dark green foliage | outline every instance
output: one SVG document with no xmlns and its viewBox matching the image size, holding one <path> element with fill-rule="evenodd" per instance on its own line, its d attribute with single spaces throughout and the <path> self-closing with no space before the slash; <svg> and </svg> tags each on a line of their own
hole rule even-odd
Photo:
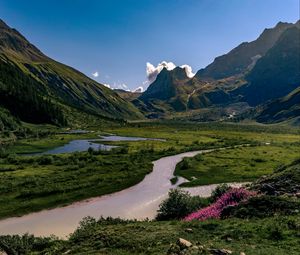
<svg viewBox="0 0 300 255">
<path fill-rule="evenodd" d="M 170 179 L 171 184 L 174 185 L 177 183 L 178 179 L 177 175 L 176 177 L 175 175 L 174 177 Z"/>
<path fill-rule="evenodd" d="M 35 237 L 32 235 L 25 234 L 21 236 L 17 235 L 9 236 L 10 235 L 4 236 L 0 236 L 0 250 L 4 251 L 8 255 L 24 255 L 29 254 L 33 251 L 40 252 L 38 251 L 43 251 L 51 247 L 54 243 L 55 242 L 59 242 L 55 239 L 53 238 L 43 238 Z"/>
<path fill-rule="evenodd" d="M 55 104 L 51 98 L 42 96 L 42 93 L 46 93 L 42 85 L 34 79 L 26 75 L 15 65 L 7 60 L 6 61 L 0 60 L 0 106 L 4 107 L 10 110 L 11 113 L 21 119 L 21 120 L 33 123 L 50 123 L 60 125 L 65 125 L 66 121 L 62 111 L 57 104 Z"/>
<path fill-rule="evenodd" d="M 153 254 L 158 255 L 164 254 L 176 248 L 178 238 L 183 238 L 189 241 L 194 245 L 199 247 L 204 246 L 204 248 L 197 249 L 191 248 L 183 252 L 179 249 L 175 249 L 182 254 L 211 254 L 208 249 L 227 249 L 238 255 L 242 252 L 248 255 L 266 254 L 281 255 L 298 255 L 300 251 L 299 244 L 299 236 L 300 224 L 299 217 L 293 216 L 279 216 L 270 218 L 242 220 L 244 219 L 211 220 L 206 222 L 160 221 L 125 221 L 118 219 L 103 219 L 96 220 L 92 218 L 88 218 L 82 221 L 78 229 L 73 233 L 69 239 L 63 241 L 54 239 L 44 238 L 44 242 L 49 244 L 42 245 L 38 248 L 30 245 L 32 255 L 43 254 L 55 255 L 60 254 L 92 254 L 125 255 Z M 14 241 L 12 238 L 7 241 L 8 246 L 15 247 Z M 188 233 L 186 229 L 192 229 Z"/>
<path fill-rule="evenodd" d="M 213 202 L 215 201 L 228 191 L 231 188 L 226 184 L 222 184 L 218 185 L 212 193 L 211 196 L 211 201 Z"/>
<path fill-rule="evenodd" d="M 262 178 L 255 182 L 252 186 L 253 189 L 265 194 L 270 195 L 282 195 L 287 193 L 294 194 L 300 192 L 300 185 L 299 187 L 300 179 L 300 159 L 293 161 L 290 165 L 286 165 L 279 168 L 272 174 L 264 178 Z"/>
<path fill-rule="evenodd" d="M 33 45 L 23 36 L 16 30 L 11 28 L 1 20 L 0 34 L 0 105 L 10 110 L 11 113 L 24 121 L 32 123 L 49 123 L 59 125 L 66 125 L 66 117 L 69 122 L 80 122 L 84 116 L 85 122 L 89 119 L 97 118 L 103 120 L 111 120 L 118 121 L 122 119 L 137 119 L 143 117 L 141 113 L 131 104 L 121 98 L 113 91 L 87 77 L 83 74 L 76 70 L 53 60 L 46 56 Z"/>
<path fill-rule="evenodd" d="M 9 131 L 13 131 L 18 130 L 21 126 L 21 124 L 19 120 L 12 116 L 10 112 L 6 109 L 0 107 L 0 132 Z"/>
<path fill-rule="evenodd" d="M 158 220 L 166 220 L 181 219 L 183 218 L 190 213 L 191 213 L 207 205 L 208 204 L 208 200 L 197 196 L 192 196 L 187 192 L 180 189 L 172 189 L 169 193 L 169 197 L 160 204 L 156 218 Z"/>
<path fill-rule="evenodd" d="M 300 87 L 298 87 L 298 88 L 294 90 L 289 94 L 282 98 L 277 99 L 271 102 L 265 104 L 261 107 L 258 107 L 256 111 L 257 115 L 256 118 L 258 122 L 267 123 L 275 123 L 279 122 L 298 117 L 300 117 Z"/>
<path fill-rule="evenodd" d="M 281 197 L 267 196 L 256 196 L 258 197 L 253 197 L 249 199 L 249 200 L 238 205 L 233 207 L 229 207 L 225 208 L 222 212 L 222 218 L 234 217 L 241 218 L 251 218 L 255 217 L 262 218 L 270 217 L 276 215 L 276 214 L 287 215 L 299 214 L 300 210 L 300 200 L 289 199 Z"/>
</svg>

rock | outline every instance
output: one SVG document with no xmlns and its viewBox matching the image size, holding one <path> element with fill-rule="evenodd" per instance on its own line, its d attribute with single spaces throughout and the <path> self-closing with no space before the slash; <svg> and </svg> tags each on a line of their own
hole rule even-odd
<svg viewBox="0 0 300 255">
<path fill-rule="evenodd" d="M 186 227 L 185 232 L 189 233 L 193 233 L 193 229 L 189 228 L 187 228 Z"/>
<path fill-rule="evenodd" d="M 183 249 L 184 249 L 188 248 L 192 246 L 192 243 L 187 240 L 183 239 L 184 238 L 179 238 L 177 242 L 179 246 Z"/>
<path fill-rule="evenodd" d="M 243 252 L 240 252 L 240 255 L 247 255 Z"/>
<path fill-rule="evenodd" d="M 222 252 L 224 252 L 224 254 L 231 254 L 234 253 L 230 250 L 226 249 L 221 249 Z"/>
<path fill-rule="evenodd" d="M 233 241 L 233 239 L 229 237 L 228 238 L 227 236 L 226 241 L 229 242 Z"/>
<path fill-rule="evenodd" d="M 209 252 L 214 255 L 226 255 L 234 253 L 230 250 L 224 249 L 209 249 Z"/>
</svg>

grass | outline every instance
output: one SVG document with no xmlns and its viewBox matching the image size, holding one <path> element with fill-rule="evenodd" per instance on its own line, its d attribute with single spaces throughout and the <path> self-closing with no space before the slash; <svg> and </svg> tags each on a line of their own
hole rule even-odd
<svg viewBox="0 0 300 255">
<path fill-rule="evenodd" d="M 49 136 L 41 138 L 38 137 L 25 139 L 21 139 L 16 141 L 13 146 L 8 147 L 7 152 L 10 153 L 22 154 L 33 153 L 37 153 L 49 150 L 59 146 L 61 146 L 75 139 L 79 139 L 100 138 L 95 135 L 96 134 L 90 133 L 86 133 L 88 134 L 50 134 Z"/>
<path fill-rule="evenodd" d="M 120 149 L 117 153 L 116 149 L 114 152 L 96 154 L 96 155 L 86 152 L 55 156 L 25 157 L 14 157 L 10 156 L 0 160 L 0 218 L 16 215 L 21 215 L 30 212 L 65 204 L 87 198 L 115 192 L 131 186 L 141 181 L 147 173 L 152 171 L 152 160 L 163 155 L 142 151 L 139 153 L 124 153 Z"/>
<path fill-rule="evenodd" d="M 112 220 L 103 220 L 96 221 L 92 219 L 88 219 L 83 223 L 79 229 L 72 234 L 69 240 L 63 241 L 59 240 L 45 241 L 35 249 L 31 249 L 32 254 L 61 254 L 65 253 L 72 254 L 111 254 L 116 255 L 120 254 L 124 255 L 141 254 L 184 254 L 179 252 L 176 243 L 179 238 L 183 238 L 189 241 L 198 247 L 204 246 L 204 250 L 211 249 L 226 249 L 231 250 L 233 255 L 238 255 L 242 252 L 248 255 L 266 254 L 283 255 L 287 254 L 292 255 L 299 254 L 300 250 L 299 231 L 300 222 L 298 216 L 278 216 L 269 218 L 259 219 L 245 220 L 234 218 L 226 220 L 211 220 L 203 222 L 194 221 L 194 222 L 171 221 L 159 222 L 143 222 Z M 212 254 L 198 249 L 190 249 L 185 254 Z M 45 249 L 41 249 L 44 245 Z"/>
<path fill-rule="evenodd" d="M 287 145 L 279 143 L 275 145 L 251 146 L 246 146 L 215 151 L 205 154 L 196 156 L 192 158 L 186 158 L 178 164 L 175 171 L 175 175 L 182 176 L 190 181 L 183 184 L 181 186 L 191 187 L 194 186 L 219 183 L 234 182 L 246 182 L 255 180 L 259 177 L 273 172 L 273 170 L 285 164 L 290 163 L 300 156 L 300 147 L 295 144 Z"/>
<path fill-rule="evenodd" d="M 190 183 L 194 185 L 230 181 L 252 180 L 260 175 L 269 173 L 275 167 L 281 163 L 288 163 L 299 151 L 299 143 L 300 136 L 294 129 L 270 128 L 263 126 L 230 125 L 226 124 L 199 124 L 165 122 L 151 123 L 129 123 L 121 127 L 117 125 L 110 128 L 104 127 L 91 126 L 87 128 L 96 132 L 87 134 L 51 134 L 47 137 L 24 139 L 17 140 L 14 145 L 9 147 L 0 160 L 0 218 L 25 214 L 31 212 L 63 205 L 90 197 L 103 195 L 124 189 L 140 182 L 152 169 L 152 161 L 167 155 L 173 155 L 181 152 L 212 148 L 230 147 L 239 144 L 250 143 L 257 146 L 231 149 L 201 156 L 207 163 L 204 170 L 199 168 L 203 161 L 198 161 L 196 157 L 190 160 L 195 170 L 187 169 L 180 171 L 180 174 L 188 178 L 195 176 L 200 178 Z M 167 141 L 153 141 L 109 142 L 122 147 L 111 152 L 79 153 L 33 157 L 15 156 L 14 153 L 30 153 L 48 150 L 54 147 L 63 145 L 73 139 L 88 139 L 105 132 L 121 135 L 157 138 L 163 138 Z M 209 167 L 217 163 L 223 167 L 228 160 L 227 171 L 219 170 L 214 175 L 210 175 Z M 272 142 L 269 146 L 262 145 L 266 142 Z M 207 173 L 203 179 L 203 171 Z M 288 129 L 291 133 L 285 133 Z M 219 155 L 216 159 L 214 155 Z"/>
</svg>

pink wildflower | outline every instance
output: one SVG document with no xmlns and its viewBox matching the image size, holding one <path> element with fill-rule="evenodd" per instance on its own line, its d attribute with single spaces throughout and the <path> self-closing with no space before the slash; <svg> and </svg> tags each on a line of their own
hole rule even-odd
<svg viewBox="0 0 300 255">
<path fill-rule="evenodd" d="M 184 218 L 185 221 L 198 220 L 204 221 L 205 220 L 211 218 L 220 218 L 222 210 L 226 207 L 229 206 L 233 206 L 238 205 L 239 202 L 246 200 L 252 196 L 253 196 L 257 193 L 249 191 L 243 188 L 232 188 L 227 192 L 220 197 L 216 202 L 207 207 L 193 213 L 192 213 Z"/>
</svg>

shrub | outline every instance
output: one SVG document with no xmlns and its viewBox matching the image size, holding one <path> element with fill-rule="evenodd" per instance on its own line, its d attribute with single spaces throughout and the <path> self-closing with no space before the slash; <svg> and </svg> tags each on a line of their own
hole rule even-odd
<svg viewBox="0 0 300 255">
<path fill-rule="evenodd" d="M 48 238 L 49 237 L 45 238 L 35 237 L 32 235 L 25 234 L 21 236 L 17 235 L 8 236 L 10 235 L 2 236 L 0 236 L 0 251 L 4 251 L 5 253 L 13 255 L 24 254 L 28 254 L 34 250 L 35 251 L 41 251 L 52 246 L 56 240 L 56 239 L 52 237 Z"/>
<path fill-rule="evenodd" d="M 53 159 L 52 156 L 40 156 L 42 157 L 38 158 L 38 160 L 37 160 L 39 165 L 49 165 L 53 163 Z"/>
<path fill-rule="evenodd" d="M 172 185 L 175 185 L 177 183 L 178 179 L 178 178 L 179 177 L 175 176 L 171 178 L 170 181 Z"/>
<path fill-rule="evenodd" d="M 221 218 L 235 217 L 240 218 L 251 218 L 255 217 L 260 218 L 270 217 L 276 214 L 286 215 L 290 215 L 295 214 L 300 211 L 300 202 L 289 198 L 287 198 L 272 196 L 263 195 L 263 196 L 252 197 L 248 200 L 242 203 L 235 207 L 229 207 L 224 209 L 221 214 Z"/>
<path fill-rule="evenodd" d="M 185 217 L 185 216 L 198 209 L 208 205 L 208 200 L 206 199 L 201 198 L 197 196 L 192 197 L 187 191 L 184 191 L 180 189 L 172 189 L 169 193 L 169 197 L 160 204 L 157 216 L 156 217 L 157 220 L 164 220 L 181 219 Z"/>
<path fill-rule="evenodd" d="M 94 154 L 95 151 L 93 147 L 89 147 L 88 150 L 87 150 L 89 154 Z"/>
<path fill-rule="evenodd" d="M 188 158 L 184 158 L 181 163 L 179 163 L 180 165 L 180 169 L 183 170 L 189 169 L 190 167 L 189 159 Z"/>
<path fill-rule="evenodd" d="M 234 206 L 238 205 L 239 202 L 247 199 L 256 194 L 247 190 L 243 188 L 232 188 L 227 192 L 220 197 L 216 202 L 207 207 L 193 213 L 192 213 L 183 219 L 186 221 L 195 220 L 200 220 L 202 221 L 211 218 L 220 218 L 222 210 L 226 207 L 229 206 Z"/>
<path fill-rule="evenodd" d="M 224 194 L 230 189 L 230 188 L 231 187 L 226 184 L 221 184 L 217 186 L 213 192 L 212 191 L 211 198 L 212 202 L 214 202 Z"/>
</svg>

